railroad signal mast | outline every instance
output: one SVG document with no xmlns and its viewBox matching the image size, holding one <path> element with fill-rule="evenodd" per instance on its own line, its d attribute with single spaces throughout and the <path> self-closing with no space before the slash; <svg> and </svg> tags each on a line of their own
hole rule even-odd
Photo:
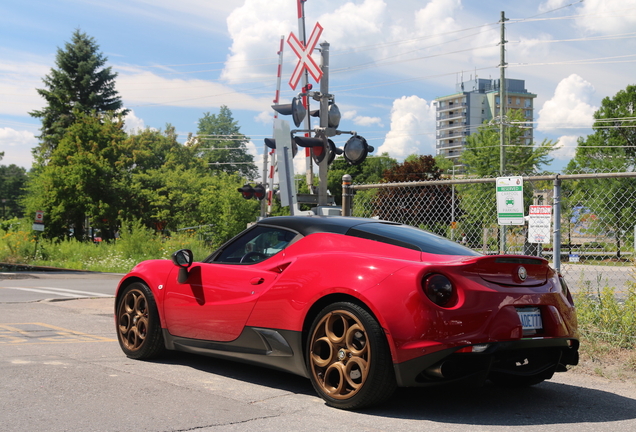
<svg viewBox="0 0 636 432">
<path fill-rule="evenodd" d="M 341 116 L 333 95 L 329 93 L 329 42 L 320 43 L 321 62 L 319 67 L 311 55 L 317 44 L 323 29 L 319 22 L 315 25 L 307 43 L 304 42 L 304 12 L 303 3 L 307 0 L 298 0 L 300 39 L 291 32 L 287 41 L 298 58 L 298 61 L 289 81 L 290 87 L 295 90 L 301 77 L 304 77 L 302 92 L 292 99 L 292 104 L 276 104 L 271 106 L 278 114 L 291 116 L 297 129 L 305 121 L 304 128 L 290 131 L 292 137 L 290 145 L 305 146 L 308 163 L 307 183 L 312 191 L 313 173 L 311 168 L 312 158 L 319 168 L 318 205 L 316 212 L 320 213 L 320 208 L 328 206 L 327 176 L 329 164 L 333 161 L 336 155 L 343 154 L 346 160 L 353 165 L 361 164 L 365 159 L 368 153 L 374 151 L 373 147 L 369 146 L 364 138 L 360 136 L 354 131 L 338 131 Z M 319 103 L 319 110 L 309 112 L 310 116 L 319 117 L 320 125 L 312 130 L 309 126 L 308 106 L 310 98 Z M 339 149 L 330 138 L 342 134 L 352 134 L 343 149 Z M 308 72 L 315 81 L 320 83 L 320 91 L 312 91 L 313 86 L 306 82 Z M 276 148 L 275 140 L 267 139 L 269 148 Z M 291 187 L 294 183 L 288 179 L 284 183 Z M 281 194 L 285 193 L 290 196 L 295 195 L 281 190 Z M 305 135 L 296 137 L 297 132 Z M 293 215 L 293 205 L 289 204 Z M 287 151 L 283 154 L 288 155 L 292 151 Z M 286 166 L 292 166 L 287 161 Z M 278 159 L 279 164 L 284 162 Z"/>
</svg>

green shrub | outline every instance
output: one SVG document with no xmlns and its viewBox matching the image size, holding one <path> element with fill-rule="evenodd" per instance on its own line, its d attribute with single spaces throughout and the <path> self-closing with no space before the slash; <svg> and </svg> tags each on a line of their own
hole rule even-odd
<svg viewBox="0 0 636 432">
<path fill-rule="evenodd" d="M 195 260 L 201 261 L 213 251 L 205 243 L 203 237 L 195 232 L 180 232 L 168 237 L 164 237 L 136 221 L 125 224 L 122 228 L 118 239 L 114 241 L 97 243 L 79 241 L 75 239 L 44 239 L 40 234 L 33 231 L 28 221 L 13 220 L 0 222 L 0 262 L 15 264 L 28 264 L 81 270 L 126 273 L 139 262 L 149 259 L 170 259 L 172 253 L 179 249 L 190 249 L 194 252 Z"/>
<path fill-rule="evenodd" d="M 584 337 L 594 340 L 598 340 L 606 342 L 613 346 L 623 348 L 634 348 L 636 341 L 636 287 L 631 283 L 625 295 L 617 296 L 613 288 L 607 286 L 595 293 L 588 287 L 576 294 L 575 301 L 580 331 Z"/>
</svg>

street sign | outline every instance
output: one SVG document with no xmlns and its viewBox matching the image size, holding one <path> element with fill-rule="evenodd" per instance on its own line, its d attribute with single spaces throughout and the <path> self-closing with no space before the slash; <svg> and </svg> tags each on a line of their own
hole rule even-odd
<svg viewBox="0 0 636 432">
<path fill-rule="evenodd" d="M 552 207 L 549 205 L 531 205 L 529 208 L 528 231 L 528 243 L 535 243 L 546 244 L 551 242 L 551 219 Z"/>
<path fill-rule="evenodd" d="M 34 222 L 32 228 L 33 230 L 38 231 L 44 231 L 44 218 L 43 220 L 44 212 L 42 211 L 36 211 Z"/>
<path fill-rule="evenodd" d="M 521 176 L 513 176 L 511 177 L 498 177 L 496 180 L 496 196 L 498 219 L 498 225 L 524 225 L 523 180 Z"/>
<path fill-rule="evenodd" d="M 311 34 L 306 46 L 297 37 L 292 31 L 289 36 L 287 42 L 298 57 L 299 59 L 290 79 L 289 84 L 292 89 L 295 90 L 304 70 L 306 69 L 316 82 L 319 82 L 323 73 L 321 68 L 313 59 L 311 55 L 323 30 L 322 26 L 317 22 Z"/>
</svg>

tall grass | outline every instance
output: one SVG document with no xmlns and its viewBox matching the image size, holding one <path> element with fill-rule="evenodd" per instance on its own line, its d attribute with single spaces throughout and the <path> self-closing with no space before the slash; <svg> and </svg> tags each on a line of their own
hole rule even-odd
<svg viewBox="0 0 636 432">
<path fill-rule="evenodd" d="M 138 221 L 129 223 L 122 227 L 119 239 L 111 242 L 102 242 L 95 244 L 88 242 L 81 242 L 74 239 L 56 240 L 43 239 L 37 232 L 32 231 L 30 222 L 14 219 L 0 224 L 0 262 L 15 264 L 22 264 L 57 267 L 71 269 L 123 273 L 130 271 L 137 263 L 149 259 L 168 259 L 175 250 L 186 248 L 194 252 L 195 260 L 202 260 L 213 250 L 193 232 L 175 234 L 169 237 L 165 237 L 145 227 Z"/>
<path fill-rule="evenodd" d="M 580 331 L 585 339 L 593 343 L 604 343 L 614 347 L 632 349 L 636 346 L 636 284 L 629 282 L 627 292 L 617 295 L 614 288 L 606 287 L 596 291 L 586 288 L 575 295 L 575 302 Z"/>
</svg>

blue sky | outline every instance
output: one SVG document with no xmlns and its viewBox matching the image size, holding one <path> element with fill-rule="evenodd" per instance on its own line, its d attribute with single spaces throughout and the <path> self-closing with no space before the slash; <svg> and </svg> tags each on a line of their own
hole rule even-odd
<svg viewBox="0 0 636 432">
<path fill-rule="evenodd" d="M 524 79 L 528 90 L 535 94 L 535 142 L 547 138 L 560 142 L 552 168 L 561 169 L 574 154 L 577 137 L 591 133 L 592 115 L 603 99 L 636 82 L 636 0 L 569 0 L 523 1 L 431 0 L 309 0 L 304 4 L 308 34 L 318 21 L 324 29 L 320 41 L 330 42 L 330 88 L 343 116 L 339 129 L 356 131 L 377 149 L 399 160 L 413 153 L 435 154 L 435 121 L 433 99 L 456 92 L 456 84 L 462 79 L 499 77 L 500 12 L 506 12 L 507 78 Z M 56 50 L 68 41 L 76 28 L 95 38 L 118 77 L 116 86 L 126 107 L 133 110 L 126 123 L 129 130 L 147 127 L 163 129 L 168 122 L 175 126 L 182 142 L 190 132 L 196 133 L 197 123 L 205 112 L 217 113 L 221 104 L 229 106 L 245 135 L 251 137 L 250 150 L 260 161 L 264 138 L 272 135 L 272 103 L 276 88 L 277 53 L 281 36 L 299 32 L 295 0 L 54 0 L 4 0 L 0 6 L 0 150 L 6 153 L 1 163 L 31 167 L 31 150 L 37 143 L 39 120 L 30 117 L 27 112 L 44 107 L 44 101 L 34 89 L 43 87 L 41 79 L 54 67 Z M 289 45 L 285 44 L 280 102 L 290 101 L 296 93 L 287 83 L 297 60 Z M 297 156 L 295 163 L 300 170 L 305 165 Z"/>
</svg>

